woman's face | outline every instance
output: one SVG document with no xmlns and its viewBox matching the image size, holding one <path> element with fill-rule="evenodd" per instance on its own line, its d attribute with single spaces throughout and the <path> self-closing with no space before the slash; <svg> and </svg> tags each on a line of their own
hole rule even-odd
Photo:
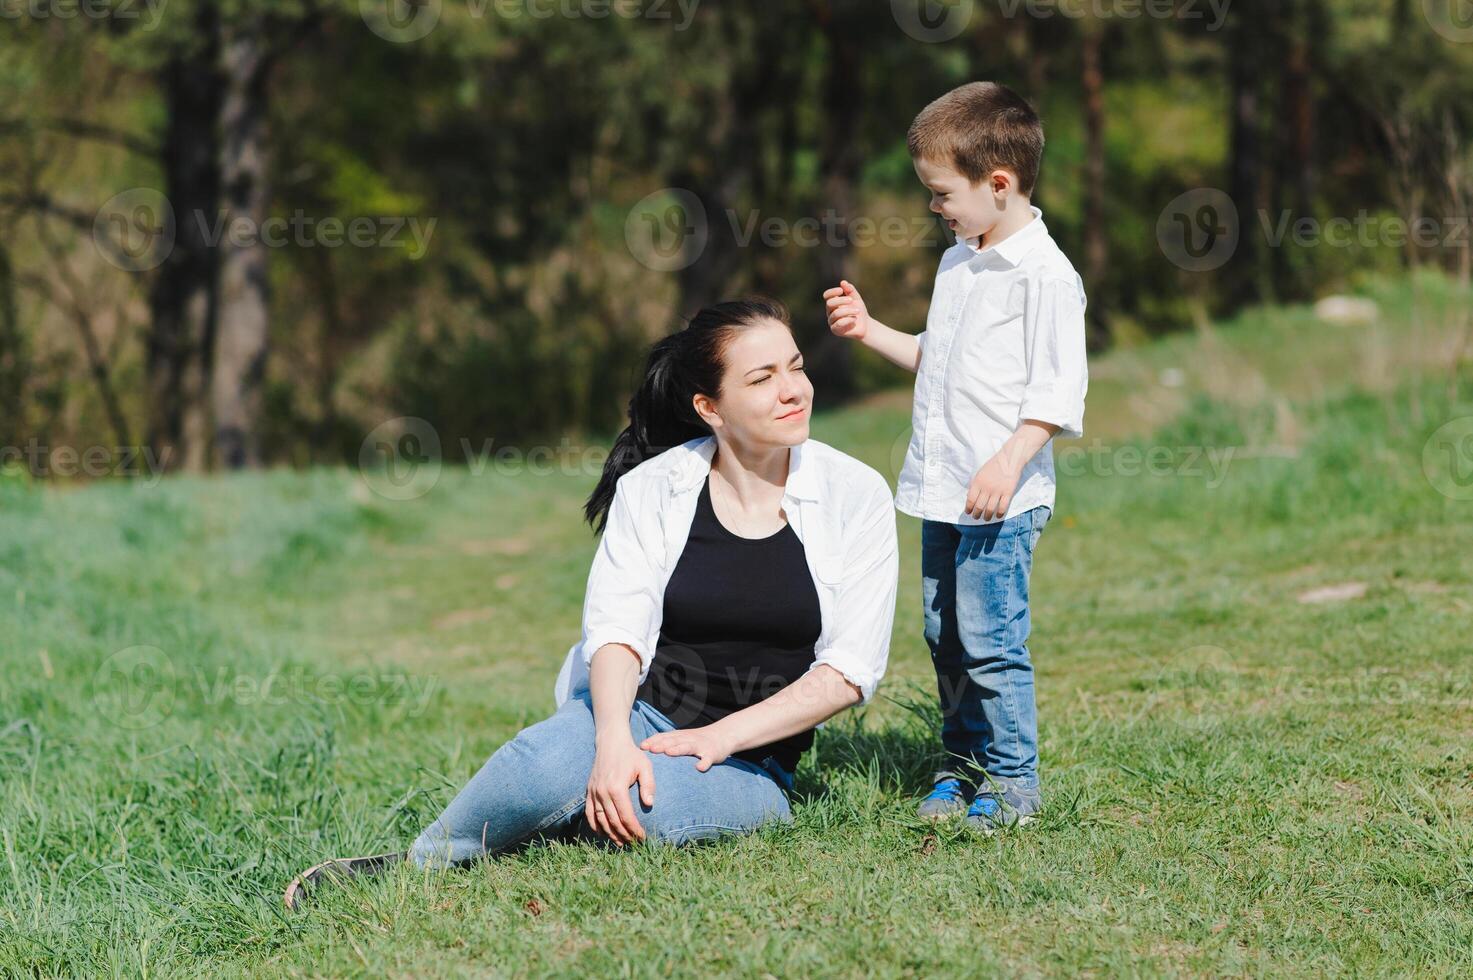
<svg viewBox="0 0 1473 980">
<path fill-rule="evenodd" d="M 715 432 L 736 444 L 753 447 L 798 445 L 808 439 L 813 390 L 791 331 L 776 320 L 765 320 L 737 331 L 725 351 L 725 368 L 719 400 L 697 394 L 694 406 Z"/>
</svg>

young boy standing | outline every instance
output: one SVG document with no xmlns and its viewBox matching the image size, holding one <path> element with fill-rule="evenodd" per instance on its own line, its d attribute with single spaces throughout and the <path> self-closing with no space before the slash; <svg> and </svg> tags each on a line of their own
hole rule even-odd
<svg viewBox="0 0 1473 980">
<path fill-rule="evenodd" d="M 916 374 L 912 433 L 895 495 L 898 510 L 922 519 L 922 577 L 926 639 L 935 665 L 943 719 L 942 740 L 952 766 L 936 774 L 934 789 L 919 805 L 919 815 L 937 820 L 966 810 L 967 819 L 983 831 L 1030 820 L 1041 809 L 1033 670 L 1029 657 L 1029 579 L 1034 549 L 1056 501 L 1052 450 L 1042 451 L 1055 435 L 1081 437 L 1087 380 L 1083 283 L 1031 204 L 1044 141 L 1040 120 L 1025 100 L 1004 86 L 978 81 L 953 90 L 922 110 L 908 131 L 908 145 L 918 177 L 931 192 L 930 209 L 944 219 L 958 241 L 942 255 L 925 330 L 917 336 L 897 331 L 871 318 L 857 289 L 847 281 L 825 292 L 830 327 Z"/>
</svg>

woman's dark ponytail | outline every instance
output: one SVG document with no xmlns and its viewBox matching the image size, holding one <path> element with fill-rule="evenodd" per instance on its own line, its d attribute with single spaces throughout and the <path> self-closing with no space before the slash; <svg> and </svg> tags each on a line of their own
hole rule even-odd
<svg viewBox="0 0 1473 980">
<path fill-rule="evenodd" d="M 759 297 L 717 304 L 700 311 L 685 328 L 656 342 L 648 354 L 641 383 L 629 402 L 629 425 L 619 434 L 604 465 L 602 477 L 585 504 L 586 519 L 599 534 L 604 530 L 618 479 L 632 468 L 676 445 L 711 434 L 710 428 L 694 410 L 693 399 L 696 393 L 718 398 L 725 366 L 724 352 L 733 332 L 763 320 L 775 320 L 791 327 L 788 309 L 778 301 Z"/>
</svg>

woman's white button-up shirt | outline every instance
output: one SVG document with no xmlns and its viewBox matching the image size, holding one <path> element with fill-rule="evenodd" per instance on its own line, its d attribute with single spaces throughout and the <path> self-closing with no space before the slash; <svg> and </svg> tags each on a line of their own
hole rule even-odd
<svg viewBox="0 0 1473 980">
<path fill-rule="evenodd" d="M 877 470 L 813 438 L 792 448 L 782 507 L 803 548 L 819 599 L 822 624 L 813 667 L 828 663 L 861 691 L 861 704 L 868 703 L 885 671 L 894 617 L 898 574 L 896 518 L 890 487 Z M 646 678 L 655 653 L 662 623 L 664 590 L 684 549 L 717 443 L 709 435 L 674 447 L 634 467 L 618 480 L 607 523 L 590 569 L 583 612 L 582 639 L 569 650 L 554 690 L 558 705 L 587 685 L 588 667 L 595 652 L 608 643 L 627 644 L 640 658 L 640 683 Z"/>
</svg>

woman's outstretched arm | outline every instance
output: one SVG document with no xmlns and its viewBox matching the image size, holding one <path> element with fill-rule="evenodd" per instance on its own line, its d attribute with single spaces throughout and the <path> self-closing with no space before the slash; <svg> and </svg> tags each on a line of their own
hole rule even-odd
<svg viewBox="0 0 1473 980">
<path fill-rule="evenodd" d="M 630 717 L 638 686 L 640 656 L 628 645 L 608 642 L 596 650 L 590 664 L 589 687 L 595 722 L 595 757 L 588 784 L 585 816 L 590 827 L 621 845 L 645 838 L 645 832 L 631 806 L 629 788 L 638 781 L 641 801 L 647 807 L 653 805 L 655 789 L 652 765 L 648 756 L 635 745 L 630 724 Z"/>
<path fill-rule="evenodd" d="M 640 743 L 639 748 L 674 756 L 687 755 L 698 756 L 697 768 L 703 772 L 724 761 L 734 753 L 767 744 L 810 729 L 844 709 L 860 703 L 861 690 L 830 665 L 820 665 L 770 697 L 705 726 L 656 734 Z"/>
</svg>

